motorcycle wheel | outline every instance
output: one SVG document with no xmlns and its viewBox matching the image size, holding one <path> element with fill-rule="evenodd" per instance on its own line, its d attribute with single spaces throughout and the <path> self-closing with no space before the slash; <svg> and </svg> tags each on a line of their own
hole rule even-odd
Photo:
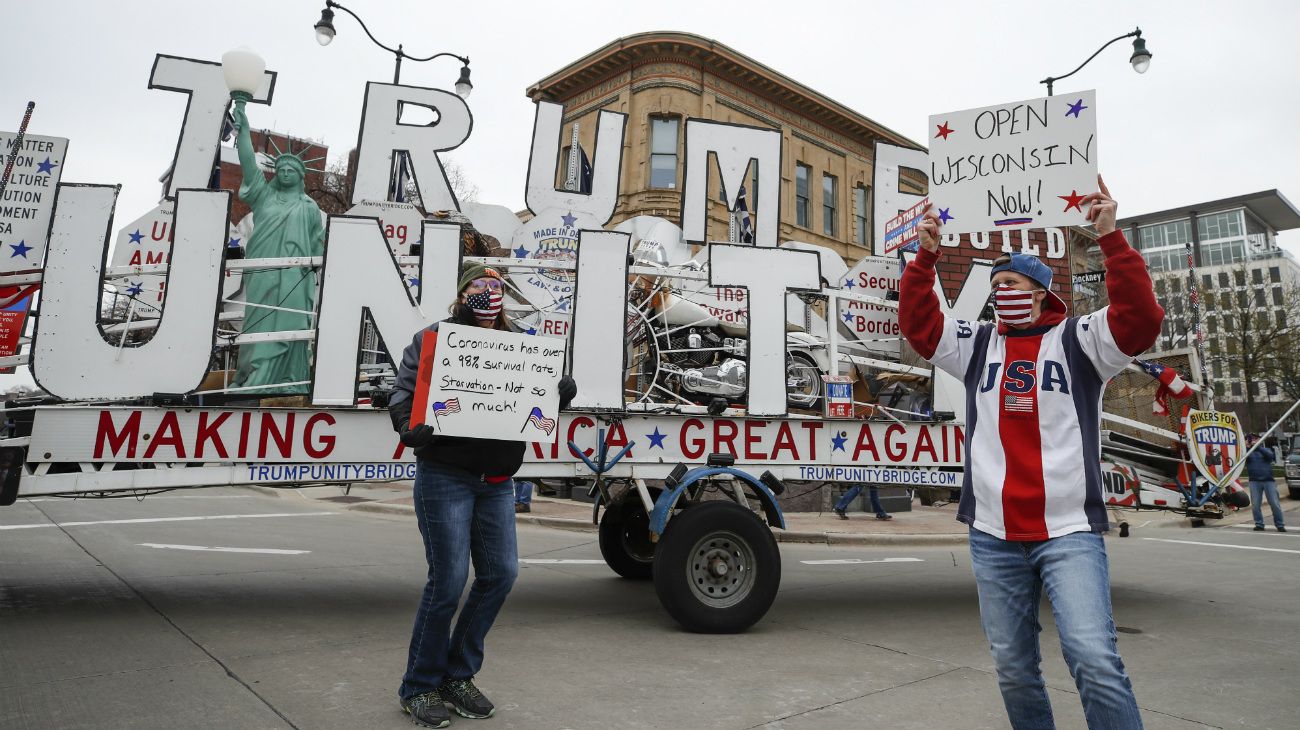
<svg viewBox="0 0 1300 730">
<path fill-rule="evenodd" d="M 790 405 L 800 408 L 814 410 L 821 408 L 821 403 L 823 384 L 821 377 L 821 371 L 811 357 L 799 352 L 790 353 L 790 358 L 787 364 L 787 379 L 788 401 Z"/>
</svg>

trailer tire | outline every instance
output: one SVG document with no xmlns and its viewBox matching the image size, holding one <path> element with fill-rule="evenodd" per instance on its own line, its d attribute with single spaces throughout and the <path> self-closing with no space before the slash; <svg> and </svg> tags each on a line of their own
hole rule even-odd
<svg viewBox="0 0 1300 730">
<path fill-rule="evenodd" d="M 653 574 L 657 596 L 667 612 L 688 631 L 700 633 L 737 633 L 745 631 L 764 616 L 774 601 L 781 579 L 780 551 L 770 529 L 750 510 L 730 501 L 712 501 L 698 504 L 672 518 L 661 540 L 655 557 Z"/>
<path fill-rule="evenodd" d="M 648 516 L 636 490 L 633 486 L 627 490 L 607 508 L 599 523 L 598 540 L 602 557 L 610 568 L 621 577 L 633 580 L 648 580 L 652 578 L 655 543 L 650 540 Z M 649 487 L 652 499 L 657 499 L 662 490 Z"/>
</svg>

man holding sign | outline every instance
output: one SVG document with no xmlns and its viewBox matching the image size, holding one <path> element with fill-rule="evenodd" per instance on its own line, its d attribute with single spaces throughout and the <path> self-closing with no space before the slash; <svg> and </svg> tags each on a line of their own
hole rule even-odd
<svg viewBox="0 0 1300 730">
<path fill-rule="evenodd" d="M 558 410 L 567 407 L 577 390 L 572 377 L 562 375 L 563 351 L 553 352 L 554 341 L 511 333 L 503 308 L 504 280 L 495 270 L 477 264 L 463 270 L 450 318 L 419 333 L 403 353 L 389 414 L 403 444 L 414 449 L 419 462 L 413 498 L 429 570 L 412 635 L 406 671 L 398 693 L 403 710 L 424 727 L 447 727 L 451 720 L 444 702 L 465 718 L 488 718 L 496 709 L 471 681 L 483 663 L 485 639 L 518 574 L 513 475 L 521 465 L 527 440 L 549 439 Z M 453 631 L 452 624 L 468 575 L 471 556 L 476 576 Z"/>
<path fill-rule="evenodd" d="M 1143 260 L 1115 226 L 1116 204 L 1099 176 L 1099 191 L 1081 196 L 1087 220 L 1095 225 L 1105 257 L 1110 306 L 1087 316 L 1067 318 L 1066 306 L 1051 290 L 1051 269 L 1031 255 L 1016 253 L 999 258 L 991 271 L 997 324 L 960 321 L 943 314 L 933 288 L 943 217 L 931 206 L 919 226 L 922 249 L 901 278 L 900 327 L 917 353 L 963 382 L 967 390 L 966 463 L 958 519 L 969 525 L 971 558 L 978 589 L 983 627 L 993 652 L 999 685 L 1013 728 L 1054 728 L 1051 709 L 1040 669 L 1038 610 L 1043 591 L 1050 598 L 1066 662 L 1077 684 L 1089 728 L 1141 728 L 1136 700 L 1117 649 L 1105 547 L 1100 533 L 1110 529 L 1102 493 L 1099 448 L 1101 399 L 1106 382 L 1157 340 L 1163 316 Z"/>
</svg>

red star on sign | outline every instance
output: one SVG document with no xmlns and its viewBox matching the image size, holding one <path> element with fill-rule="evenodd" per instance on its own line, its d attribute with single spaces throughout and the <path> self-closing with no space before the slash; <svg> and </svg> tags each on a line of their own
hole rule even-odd
<svg viewBox="0 0 1300 730">
<path fill-rule="evenodd" d="M 1080 204 L 1084 197 L 1084 196 L 1078 194 L 1077 191 L 1072 189 L 1071 194 L 1067 196 L 1056 196 L 1065 201 L 1067 204 L 1063 212 L 1067 212 L 1072 208 L 1073 208 L 1082 212 Z"/>
<path fill-rule="evenodd" d="M 953 132 L 948 126 L 946 120 L 943 124 L 938 127 L 938 131 L 934 138 L 942 137 L 945 141 L 947 138 L 947 136 Z"/>
</svg>

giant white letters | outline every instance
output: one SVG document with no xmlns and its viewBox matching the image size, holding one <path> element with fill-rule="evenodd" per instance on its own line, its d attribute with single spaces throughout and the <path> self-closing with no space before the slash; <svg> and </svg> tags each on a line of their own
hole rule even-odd
<svg viewBox="0 0 1300 730">
<path fill-rule="evenodd" d="M 708 187 L 709 153 L 715 153 L 718 162 L 727 209 L 735 210 L 740 187 L 752 160 L 757 166 L 758 196 L 750 197 L 750 209 L 757 212 L 753 243 L 759 247 L 776 247 L 778 242 L 779 200 L 779 169 L 782 152 L 782 137 L 780 131 L 690 118 L 686 124 L 685 168 L 681 211 L 682 226 L 686 240 L 693 243 L 704 243 L 707 238 L 707 208 L 712 198 Z"/>
<path fill-rule="evenodd" d="M 358 150 L 356 178 L 352 202 L 388 200 L 395 156 L 400 151 L 408 154 L 415 186 L 426 211 L 459 208 L 438 156 L 442 152 L 456 148 L 468 138 L 473 124 L 469 108 L 459 96 L 442 90 L 371 82 L 367 86 Z M 398 119 L 403 104 L 428 107 L 436 112 L 438 120 L 430 126 L 404 124 Z"/>
<path fill-rule="evenodd" d="M 176 57 L 158 54 L 152 71 L 149 88 L 185 93 L 189 96 L 166 195 L 173 198 L 180 188 L 207 188 L 217 156 L 224 114 L 230 102 L 230 96 L 220 63 Z M 262 84 L 252 98 L 253 103 L 270 104 L 273 96 L 276 72 L 265 71 Z"/>
<path fill-rule="evenodd" d="M 580 232 L 576 271 L 573 326 L 571 330 L 572 343 L 571 374 L 581 385 L 572 405 L 593 409 L 622 411 L 624 407 L 624 341 L 627 324 L 627 280 L 629 235 L 625 233 L 586 230 Z"/>
<path fill-rule="evenodd" d="M 102 270 L 107 252 L 106 238 L 117 193 L 113 186 L 60 185 L 45 270 L 39 324 L 31 355 L 33 377 L 45 390 L 66 400 L 143 398 L 157 392 L 183 393 L 195 390 L 205 375 L 214 336 L 230 202 L 229 192 L 178 190 L 174 232 L 175 245 L 168 272 L 164 313 L 151 341 L 139 347 L 122 347 L 106 342 L 98 327 Z"/>
<path fill-rule="evenodd" d="M 754 416 L 783 416 L 787 413 L 785 313 L 787 291 L 793 289 L 820 290 L 820 269 L 817 253 L 783 248 L 754 248 L 746 245 L 714 244 L 709 245 L 711 286 L 746 287 L 749 306 L 748 413 Z"/>
<path fill-rule="evenodd" d="M 591 193 L 556 190 L 554 185 L 559 158 L 562 129 L 563 105 L 538 101 L 528 171 L 526 191 L 526 204 L 536 214 L 548 209 L 584 212 L 604 225 L 613 215 L 617 201 L 626 115 L 603 110 L 599 112 L 593 154 L 591 186 Z"/>
</svg>

